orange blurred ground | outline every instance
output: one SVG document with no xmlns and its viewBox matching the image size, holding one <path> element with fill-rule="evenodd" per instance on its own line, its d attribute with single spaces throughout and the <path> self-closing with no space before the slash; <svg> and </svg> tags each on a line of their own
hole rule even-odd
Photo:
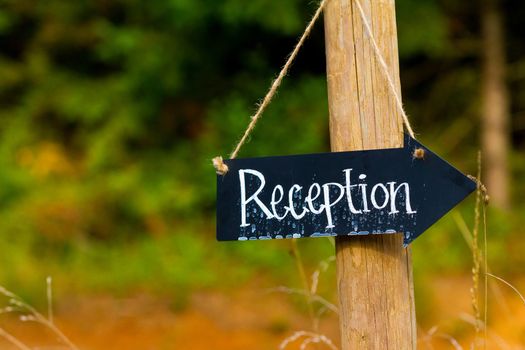
<svg viewBox="0 0 525 350">
<path fill-rule="evenodd" d="M 175 310 L 169 302 L 144 295 L 127 298 L 100 296 L 62 301 L 58 308 L 57 324 L 81 349 L 126 350 L 172 349 L 197 350 L 255 350 L 278 349 L 282 341 L 297 331 L 311 329 L 311 323 L 299 304 L 287 295 L 264 292 L 269 286 L 251 285 L 240 290 L 228 293 L 207 292 L 203 291 L 192 295 L 182 310 Z M 432 317 L 425 317 L 425 325 L 419 325 L 419 349 L 458 349 L 452 344 L 456 339 L 463 349 L 469 349 L 474 336 L 473 327 L 469 322 L 471 311 L 470 280 L 467 276 L 433 279 Z M 489 299 L 490 312 L 487 349 L 525 349 L 525 305 L 509 288 L 501 287 L 506 307 L 493 296 Z M 32 347 L 43 350 L 64 349 L 49 332 L 36 325 L 26 324 L 14 319 L 2 319 L 2 326 Z M 337 316 L 328 315 L 321 319 L 320 330 L 338 346 Z M 299 350 L 303 337 L 286 348 L 292 350 Z M 0 340 L 0 350 L 17 349 Z M 322 346 L 310 347 L 306 349 L 329 349 Z"/>
</svg>

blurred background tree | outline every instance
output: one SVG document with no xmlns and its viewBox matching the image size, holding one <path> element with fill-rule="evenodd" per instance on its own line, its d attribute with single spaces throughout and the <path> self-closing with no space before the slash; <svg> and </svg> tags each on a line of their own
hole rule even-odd
<svg viewBox="0 0 525 350">
<path fill-rule="evenodd" d="M 508 209 L 510 205 L 508 155 L 510 142 L 509 121 L 510 123 L 508 89 L 506 81 L 506 69 L 505 36 L 502 15 L 499 1 L 487 0 L 482 3 L 482 14 L 483 60 L 482 66 L 483 82 L 482 97 L 483 101 L 482 126 L 482 146 L 484 157 L 486 162 L 485 171 L 487 187 L 491 191 L 494 204 L 502 208 Z"/>
</svg>

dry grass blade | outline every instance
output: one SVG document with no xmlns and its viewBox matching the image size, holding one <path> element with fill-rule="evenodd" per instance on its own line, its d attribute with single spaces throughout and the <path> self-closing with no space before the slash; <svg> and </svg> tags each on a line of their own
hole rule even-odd
<svg viewBox="0 0 525 350">
<path fill-rule="evenodd" d="M 323 335 L 316 335 L 318 336 L 308 338 L 303 341 L 300 347 L 300 350 L 306 350 L 309 344 L 316 344 L 320 343 L 325 345 L 328 347 L 332 350 L 337 350 L 337 348 L 328 338 Z"/>
<path fill-rule="evenodd" d="M 54 323 L 53 318 L 53 309 L 52 284 L 52 280 L 51 276 L 48 276 L 46 280 L 46 287 L 48 307 L 48 316 L 49 322 L 53 324 Z"/>
<path fill-rule="evenodd" d="M 480 330 L 478 324 L 478 320 L 480 323 L 479 296 L 479 275 L 481 254 L 480 254 L 478 242 L 480 217 L 481 193 L 481 189 L 479 183 L 479 181 L 481 170 L 479 159 L 479 153 L 478 156 L 478 169 L 476 197 L 475 209 L 475 217 L 474 226 L 472 234 L 472 253 L 473 257 L 472 280 L 472 287 L 471 291 L 472 305 L 473 310 L 476 321 L 475 325 L 476 335 L 475 343 L 477 343 L 477 337 Z"/>
<path fill-rule="evenodd" d="M 483 329 L 485 328 L 485 324 L 480 320 L 476 319 L 473 315 L 466 313 L 463 312 L 459 314 L 459 319 L 473 326 L 474 327 L 480 327 L 478 328 Z"/>
<path fill-rule="evenodd" d="M 314 272 L 311 277 L 312 281 L 310 292 L 312 294 L 316 294 L 318 285 L 319 279 L 321 272 L 325 272 L 328 268 L 330 264 L 331 263 L 335 261 L 335 255 L 332 255 L 326 259 L 321 261 L 318 266 L 318 267 Z"/>
<path fill-rule="evenodd" d="M 438 326 L 433 326 L 427 331 L 419 327 L 418 326 L 419 330 L 418 332 L 419 336 L 417 341 L 418 345 L 420 343 L 424 343 L 426 349 L 428 349 L 433 350 L 434 348 L 432 344 L 432 337 L 436 332 L 438 328 Z M 418 348 L 420 348 L 419 345 Z"/>
<path fill-rule="evenodd" d="M 288 337 L 280 344 L 279 349 L 284 350 L 292 343 L 296 341 L 301 338 L 305 337 L 305 339 L 301 342 L 300 349 L 305 350 L 309 344 L 316 344 L 320 343 L 326 345 L 329 349 L 334 350 L 338 350 L 338 349 L 329 338 L 322 334 L 312 332 L 302 331 L 298 331 Z"/>
<path fill-rule="evenodd" d="M 32 349 L 24 344 L 19 340 L 15 337 L 0 327 L 0 336 L 19 349 L 24 350 L 32 350 Z"/>
<path fill-rule="evenodd" d="M 492 333 L 490 335 L 493 342 L 497 345 L 499 349 L 506 350 L 514 350 L 523 349 L 521 348 L 514 348 L 509 345 L 503 338 L 496 334 Z"/>
<path fill-rule="evenodd" d="M 512 289 L 520 298 L 524 304 L 525 306 L 525 297 L 521 294 L 517 288 L 513 286 L 513 285 L 502 278 L 487 272 L 486 275 L 494 278 L 498 280 L 506 285 Z"/>
<path fill-rule="evenodd" d="M 280 350 L 282 350 L 286 349 L 287 346 L 298 339 L 304 336 L 309 336 L 310 332 L 302 331 L 297 331 L 290 336 L 284 339 L 281 343 L 279 347 Z"/>
<path fill-rule="evenodd" d="M 462 215 L 456 210 L 452 211 L 452 216 L 459 230 L 467 244 L 470 250 L 471 248 L 471 251 L 473 246 L 472 237 L 472 233 L 468 227 Z"/>
<path fill-rule="evenodd" d="M 304 295 L 306 299 L 308 310 L 309 315 L 313 326 L 313 330 L 317 331 L 316 326 L 317 323 L 315 317 L 315 312 L 312 304 L 313 302 L 313 297 L 310 286 L 309 286 L 307 277 L 302 260 L 300 252 L 297 245 L 296 239 L 292 239 L 291 244 L 292 251 L 296 265 L 303 285 L 304 293 L 298 293 Z"/>
<path fill-rule="evenodd" d="M 453 211 L 452 216 L 461 234 L 470 250 L 472 251 L 472 234 L 465 221 L 462 215 L 457 211 Z M 495 300 L 500 306 L 503 310 L 504 314 L 508 317 L 512 317 L 509 305 L 503 295 L 500 285 L 495 282 L 490 284 L 491 292 L 495 295 Z M 485 252 L 485 263 L 482 265 L 485 273 L 491 273 Z"/>
<path fill-rule="evenodd" d="M 453 346 L 455 350 L 463 350 L 463 348 L 455 338 L 447 334 L 443 333 L 438 333 L 440 334 L 436 334 L 435 336 L 446 340 Z"/>
<path fill-rule="evenodd" d="M 73 344 L 69 338 L 62 333 L 54 324 L 40 313 L 33 307 L 27 303 L 20 297 L 12 292 L 1 286 L 0 287 L 0 294 L 1 294 L 9 298 L 9 303 L 14 307 L 18 308 L 22 311 L 28 312 L 30 314 L 21 316 L 21 321 L 32 321 L 37 322 L 43 325 L 49 329 L 66 345 L 73 350 L 79 350 L 77 346 Z"/>
<path fill-rule="evenodd" d="M 425 342 L 426 347 L 430 349 L 434 348 L 432 344 L 432 338 L 441 338 L 445 340 L 451 344 L 454 348 L 456 350 L 463 350 L 462 346 L 459 343 L 455 338 L 448 334 L 441 332 L 438 333 L 438 326 L 433 326 L 427 331 L 422 331 L 426 334 L 417 341 L 420 342 Z"/>
</svg>

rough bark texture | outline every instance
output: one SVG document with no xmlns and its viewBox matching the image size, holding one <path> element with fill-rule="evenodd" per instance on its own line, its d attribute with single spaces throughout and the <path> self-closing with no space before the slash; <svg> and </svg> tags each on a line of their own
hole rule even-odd
<svg viewBox="0 0 525 350">
<path fill-rule="evenodd" d="M 409 250 L 402 247 L 402 234 L 390 235 L 373 235 L 361 237 L 337 237 L 336 246 L 342 349 L 416 349 L 416 334 L 411 259 Z M 331 144 L 332 151 L 342 151 L 402 147 L 402 119 L 377 60 L 354 0 L 330 0 L 324 12 Z M 360 0 L 373 32 L 400 94 L 399 74 L 395 17 L 395 5 L 393 0 Z"/>
<path fill-rule="evenodd" d="M 483 55 L 483 81 L 482 98 L 483 102 L 482 119 L 482 142 L 484 173 L 485 182 L 493 204 L 501 208 L 506 209 L 510 208 L 508 159 L 509 145 L 509 118 L 508 93 L 505 81 L 505 57 L 503 28 L 500 8 L 498 0 L 485 0 L 482 7 Z"/>
</svg>

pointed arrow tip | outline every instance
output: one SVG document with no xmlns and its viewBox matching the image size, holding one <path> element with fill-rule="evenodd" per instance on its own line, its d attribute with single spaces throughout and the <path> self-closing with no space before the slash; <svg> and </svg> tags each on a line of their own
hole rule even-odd
<svg viewBox="0 0 525 350">
<path fill-rule="evenodd" d="M 405 133 L 404 142 L 405 140 L 404 148 L 413 161 L 422 172 L 418 173 L 425 178 L 424 192 L 420 196 L 427 199 L 425 204 L 419 207 L 420 214 L 427 214 L 418 216 L 418 222 L 413 231 L 404 234 L 403 247 L 405 248 L 418 237 L 435 222 L 437 221 L 466 197 L 476 190 L 478 185 L 477 180 L 473 177 L 462 173 L 446 161 L 441 158 L 409 135 Z M 422 157 L 417 157 L 415 151 L 421 148 L 424 152 Z"/>
</svg>

